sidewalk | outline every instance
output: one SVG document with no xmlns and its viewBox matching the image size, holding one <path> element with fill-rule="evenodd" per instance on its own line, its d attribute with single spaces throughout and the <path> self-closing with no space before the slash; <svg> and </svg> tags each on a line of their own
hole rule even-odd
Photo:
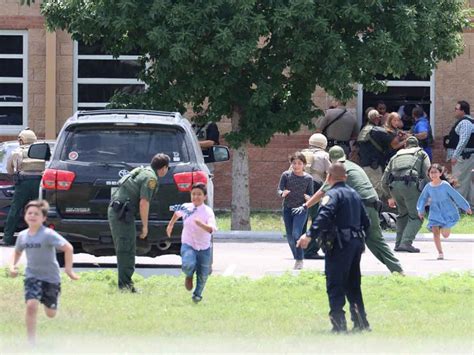
<svg viewBox="0 0 474 355">
<path fill-rule="evenodd" d="M 286 243 L 286 238 L 282 232 L 272 232 L 236 231 L 219 231 L 214 234 L 214 242 L 234 242 L 249 243 L 256 242 L 279 243 Z M 442 238 L 443 242 L 474 242 L 474 234 L 453 234 L 447 239 Z M 415 241 L 432 241 L 433 237 L 431 233 L 418 233 Z M 395 241 L 396 234 L 392 232 L 384 232 L 383 234 L 386 241 Z"/>
</svg>

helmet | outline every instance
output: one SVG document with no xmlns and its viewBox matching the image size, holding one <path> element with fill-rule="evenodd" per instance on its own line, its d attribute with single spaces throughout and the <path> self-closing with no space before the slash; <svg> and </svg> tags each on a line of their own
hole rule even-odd
<svg viewBox="0 0 474 355">
<path fill-rule="evenodd" d="M 413 147 L 419 147 L 419 142 L 417 138 L 413 136 L 410 136 L 407 140 L 405 144 L 406 148 Z"/>
<path fill-rule="evenodd" d="M 28 128 L 21 131 L 18 136 L 18 139 L 21 139 L 23 144 L 30 144 L 35 143 L 37 139 L 36 135 L 33 131 Z"/>
<path fill-rule="evenodd" d="M 346 156 L 344 151 L 343 148 L 337 145 L 331 147 L 328 153 L 329 153 L 329 157 L 331 162 L 333 163 L 338 162 L 343 162 L 346 160 Z"/>
<path fill-rule="evenodd" d="M 313 134 L 309 139 L 309 145 L 318 148 L 325 150 L 327 146 L 327 139 L 324 135 L 320 133 L 315 133 L 317 134 Z"/>
</svg>

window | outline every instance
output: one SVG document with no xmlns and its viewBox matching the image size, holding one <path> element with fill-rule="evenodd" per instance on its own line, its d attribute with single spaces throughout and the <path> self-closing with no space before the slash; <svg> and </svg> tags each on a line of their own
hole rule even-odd
<svg viewBox="0 0 474 355">
<path fill-rule="evenodd" d="M 74 49 L 74 111 L 81 110 L 86 110 L 103 109 L 109 102 L 114 93 L 121 92 L 135 94 L 144 91 L 145 87 L 144 83 L 137 79 L 139 72 L 141 68 L 139 59 L 140 55 L 135 50 L 115 58 L 102 51 L 99 45 L 86 45 L 82 43 L 75 42 Z"/>
<path fill-rule="evenodd" d="M 90 162 L 106 162 L 109 164 L 118 164 L 122 163 L 137 164 L 148 164 L 157 152 L 162 152 L 172 157 L 173 162 L 189 162 L 189 155 L 186 146 L 186 139 L 183 131 L 172 128 L 152 126 L 146 127 L 95 127 L 77 127 L 69 133 L 63 150 L 60 159 L 65 161 Z"/>
<path fill-rule="evenodd" d="M 14 31 L 0 30 L 0 126 L 4 134 L 17 134 L 19 130 L 27 126 L 27 92 L 28 88 L 27 81 L 27 72 L 28 68 L 27 57 L 27 31 Z"/>
<path fill-rule="evenodd" d="M 415 105 L 422 105 L 429 118 L 433 133 L 435 121 L 434 98 L 435 91 L 434 86 L 434 73 L 429 77 L 419 77 L 411 73 L 400 79 L 388 77 L 379 77 L 380 80 L 385 80 L 387 84 L 387 91 L 377 94 L 363 90 L 363 86 L 359 86 L 358 101 L 358 116 L 360 124 L 365 122 L 365 110 L 369 107 L 375 107 L 377 102 L 382 101 L 386 104 L 387 112 L 398 112 L 404 122 L 408 122 L 407 127 L 410 126 L 411 111 Z"/>
</svg>

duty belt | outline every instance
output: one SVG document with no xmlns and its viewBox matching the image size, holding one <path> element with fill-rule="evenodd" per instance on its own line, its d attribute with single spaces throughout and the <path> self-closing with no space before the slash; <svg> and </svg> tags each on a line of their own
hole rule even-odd
<svg viewBox="0 0 474 355">
<path fill-rule="evenodd" d="M 402 181 L 407 183 L 410 182 L 415 182 L 419 179 L 417 177 L 413 176 L 402 176 L 396 177 L 394 176 L 392 181 Z"/>
</svg>

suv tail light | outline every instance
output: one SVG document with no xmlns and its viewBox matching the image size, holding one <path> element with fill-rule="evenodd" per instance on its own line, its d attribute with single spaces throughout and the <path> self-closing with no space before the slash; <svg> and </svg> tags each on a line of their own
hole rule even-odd
<svg viewBox="0 0 474 355">
<path fill-rule="evenodd" d="M 75 173 L 73 172 L 61 170 L 51 169 L 46 169 L 43 174 L 42 181 L 42 187 L 48 190 L 68 190 L 70 189 L 75 178 Z"/>
<path fill-rule="evenodd" d="M 196 171 L 192 172 L 175 173 L 173 177 L 178 190 L 182 192 L 191 191 L 193 184 L 198 183 L 202 183 L 207 184 L 207 174 L 202 171 Z"/>
</svg>

